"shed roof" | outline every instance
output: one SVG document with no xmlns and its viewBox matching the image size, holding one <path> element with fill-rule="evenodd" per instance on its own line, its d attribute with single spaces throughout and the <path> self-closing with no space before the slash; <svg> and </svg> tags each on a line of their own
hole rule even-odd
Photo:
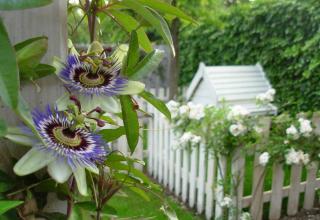
<svg viewBox="0 0 320 220">
<path fill-rule="evenodd" d="M 272 87 L 271 86 L 260 64 L 253 65 L 231 66 L 207 66 L 203 63 L 200 63 L 198 71 L 191 83 L 186 95 L 188 100 L 192 100 L 194 95 L 195 95 L 200 84 L 204 81 L 209 81 L 210 89 L 206 94 L 208 96 L 212 96 L 213 104 L 218 104 L 223 100 L 227 103 L 232 105 L 235 104 L 240 103 L 248 108 L 252 112 L 264 112 L 272 110 L 274 114 L 276 110 L 275 106 L 263 107 L 259 107 L 254 103 L 256 103 L 255 99 L 257 95 L 265 92 Z M 214 103 L 215 99 L 217 103 Z"/>
</svg>

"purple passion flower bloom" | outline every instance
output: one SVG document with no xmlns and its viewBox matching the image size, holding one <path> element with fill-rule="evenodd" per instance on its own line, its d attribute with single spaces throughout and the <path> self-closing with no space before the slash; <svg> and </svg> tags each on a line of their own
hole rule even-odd
<svg viewBox="0 0 320 220">
<path fill-rule="evenodd" d="M 59 77 L 64 81 L 66 86 L 72 91 L 87 95 L 99 95 L 112 96 L 117 95 L 126 87 L 128 80 L 120 76 L 120 63 L 115 60 L 107 61 L 101 59 L 99 64 L 95 64 L 91 58 L 91 62 L 85 61 L 81 61 L 81 57 L 74 55 L 69 55 L 66 62 L 65 66 L 60 72 Z"/>
<path fill-rule="evenodd" d="M 56 181 L 60 183 L 66 182 L 73 173 L 80 193 L 86 195 L 87 189 L 85 169 L 95 173 L 99 173 L 96 163 L 102 163 L 107 153 L 105 149 L 106 144 L 99 135 L 95 134 L 84 128 L 76 128 L 73 123 L 74 122 L 68 120 L 64 113 L 53 110 L 48 106 L 45 112 L 41 112 L 37 110 L 33 111 L 33 120 L 41 140 L 34 141 L 34 146 L 14 165 L 14 171 L 16 174 L 21 176 L 30 174 L 46 166 L 49 174 Z M 30 137 L 30 131 L 26 136 Z"/>
</svg>

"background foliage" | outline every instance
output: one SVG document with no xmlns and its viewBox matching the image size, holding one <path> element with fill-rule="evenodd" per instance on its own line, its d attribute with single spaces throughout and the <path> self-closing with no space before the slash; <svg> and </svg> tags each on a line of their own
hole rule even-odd
<svg viewBox="0 0 320 220">
<path fill-rule="evenodd" d="M 253 64 L 260 62 L 263 66 L 273 86 L 277 90 L 276 101 L 281 111 L 287 110 L 293 112 L 312 110 L 319 109 L 320 105 L 320 54 L 319 50 L 320 42 L 320 2 L 315 0 L 300 1 L 298 0 L 282 0 L 280 1 L 258 1 L 248 4 L 243 4 L 230 8 L 230 11 L 220 16 L 221 21 L 220 25 L 216 25 L 211 22 L 202 24 L 194 29 L 184 29 L 180 42 L 180 59 L 181 69 L 180 84 L 186 84 L 191 80 L 198 67 L 200 61 L 204 62 L 208 65 L 237 65 Z"/>
</svg>

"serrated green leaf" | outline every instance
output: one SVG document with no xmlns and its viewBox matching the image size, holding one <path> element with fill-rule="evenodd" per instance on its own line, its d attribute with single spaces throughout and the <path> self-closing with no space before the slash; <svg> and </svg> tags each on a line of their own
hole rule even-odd
<svg viewBox="0 0 320 220">
<path fill-rule="evenodd" d="M 133 79 L 140 79 L 148 74 L 152 73 L 159 65 L 161 62 L 164 56 L 164 52 L 156 49 L 156 50 L 153 51 L 145 56 L 136 66 L 136 67 L 130 70 L 128 70 L 129 74 L 128 75 Z"/>
<path fill-rule="evenodd" d="M 171 114 L 169 110 L 164 102 L 157 98 L 152 94 L 146 91 L 143 92 L 138 95 L 148 102 L 152 105 L 162 113 L 170 120 L 171 120 Z"/>
<path fill-rule="evenodd" d="M 14 50 L 11 45 L 8 35 L 1 19 L 0 20 L 0 76 L 0 96 L 2 100 L 5 104 L 15 110 L 18 106 L 19 98 L 19 89 L 20 85 L 19 80 L 18 68 L 15 55 Z"/>
<path fill-rule="evenodd" d="M 138 143 L 139 137 L 139 122 L 136 110 L 135 109 L 133 102 L 130 96 L 126 95 L 122 96 L 120 96 L 120 100 L 124 125 L 126 134 L 126 136 L 131 153 L 133 153 Z"/>
<path fill-rule="evenodd" d="M 125 129 L 122 125 L 121 127 L 114 129 L 105 129 L 100 131 L 99 133 L 103 138 L 106 142 L 110 142 L 116 140 L 122 136 L 123 135 L 125 135 Z"/>
<path fill-rule="evenodd" d="M 32 8 L 41 7 L 49 4 L 52 3 L 52 0 L 8 0 L 0 0 L 0 10 L 18 10 Z"/>
</svg>

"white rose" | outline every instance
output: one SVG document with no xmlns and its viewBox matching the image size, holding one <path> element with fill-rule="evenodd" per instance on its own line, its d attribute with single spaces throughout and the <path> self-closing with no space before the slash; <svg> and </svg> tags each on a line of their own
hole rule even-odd
<svg viewBox="0 0 320 220">
<path fill-rule="evenodd" d="M 250 213 L 246 212 L 243 212 L 240 217 L 240 220 L 251 220 L 252 219 Z"/>
<path fill-rule="evenodd" d="M 268 163 L 270 156 L 268 152 L 263 152 L 259 157 L 259 164 L 263 166 L 264 166 Z"/>
<path fill-rule="evenodd" d="M 177 102 L 173 100 L 170 100 L 167 104 L 167 106 L 169 110 L 171 113 L 172 118 L 176 118 L 177 117 L 179 112 L 179 108 L 180 104 Z"/>
<path fill-rule="evenodd" d="M 286 129 L 286 133 L 289 137 L 290 136 L 295 140 L 299 138 L 299 136 L 298 131 L 294 125 L 291 125 L 290 127 Z"/>
<path fill-rule="evenodd" d="M 306 137 L 309 137 L 311 133 L 313 130 L 311 125 L 311 121 L 301 118 L 299 118 L 300 125 L 300 129 L 299 129 L 301 134 Z"/>
<path fill-rule="evenodd" d="M 295 164 L 299 164 L 301 158 L 298 152 L 296 151 L 295 151 L 292 147 L 286 155 L 285 154 L 286 163 L 289 165 Z"/>
<path fill-rule="evenodd" d="M 303 164 L 306 165 L 310 162 L 310 155 L 307 153 L 303 153 L 303 151 L 300 159 Z"/>
<path fill-rule="evenodd" d="M 185 134 L 184 132 L 180 138 L 179 143 L 183 145 L 188 144 L 191 140 L 193 136 L 194 135 L 190 132 L 185 132 Z"/>
<path fill-rule="evenodd" d="M 187 105 L 183 105 L 179 107 L 179 111 L 180 115 L 184 115 L 188 114 L 190 110 L 188 106 Z"/>
<path fill-rule="evenodd" d="M 247 130 L 245 126 L 244 126 L 240 123 L 236 123 L 238 124 L 232 124 L 229 128 L 230 133 L 234 136 L 238 136 L 244 134 L 246 131 Z"/>
<path fill-rule="evenodd" d="M 245 107 L 238 105 L 234 106 L 233 106 L 227 116 L 227 119 L 230 120 L 238 120 L 249 115 L 249 112 Z"/>
<path fill-rule="evenodd" d="M 200 104 L 198 104 L 196 105 L 190 102 L 188 104 L 189 110 L 190 108 L 189 114 L 189 118 L 192 119 L 199 120 L 205 116 L 204 110 L 204 106 Z"/>
<path fill-rule="evenodd" d="M 232 199 L 230 197 L 226 196 L 227 197 L 224 197 L 220 204 L 222 208 L 223 207 L 231 207 L 232 205 Z"/>
<path fill-rule="evenodd" d="M 199 144 L 201 141 L 201 137 L 196 135 L 193 135 L 192 139 L 191 140 L 192 143 L 195 144 Z"/>
</svg>

